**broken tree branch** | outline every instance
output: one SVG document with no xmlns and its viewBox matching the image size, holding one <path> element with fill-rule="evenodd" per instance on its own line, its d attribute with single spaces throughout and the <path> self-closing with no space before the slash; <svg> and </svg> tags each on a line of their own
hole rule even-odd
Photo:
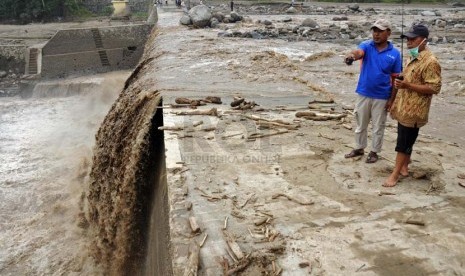
<svg viewBox="0 0 465 276">
<path fill-rule="evenodd" d="M 213 108 L 209 110 L 202 110 L 186 111 L 174 112 L 174 114 L 179 115 L 199 115 L 214 116 L 218 116 L 218 112 L 216 108 Z"/>
<path fill-rule="evenodd" d="M 272 199 L 275 199 L 282 196 L 283 197 L 287 198 L 288 200 L 293 201 L 301 205 L 312 205 L 315 203 L 311 201 L 310 202 L 306 202 L 300 201 L 300 200 L 285 194 L 281 193 L 278 193 L 274 195 L 273 194 Z"/>
</svg>

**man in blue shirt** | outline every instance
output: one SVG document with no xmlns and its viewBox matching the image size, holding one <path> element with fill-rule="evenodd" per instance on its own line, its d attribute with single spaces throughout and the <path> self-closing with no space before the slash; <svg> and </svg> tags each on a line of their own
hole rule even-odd
<svg viewBox="0 0 465 276">
<path fill-rule="evenodd" d="M 378 159 L 378 154 L 382 148 L 384 132 L 387 115 L 387 111 L 392 103 L 391 96 L 393 79 L 401 72 L 401 56 L 399 52 L 388 39 L 391 34 L 391 26 L 388 20 L 383 19 L 379 19 L 371 26 L 372 36 L 372 40 L 365 41 L 360 44 L 357 49 L 350 52 L 345 58 L 345 63 L 351 65 L 354 60 L 361 60 L 361 72 L 356 90 L 357 94 L 357 103 L 354 111 L 356 123 L 355 136 L 356 148 L 344 156 L 348 158 L 359 156 L 364 154 L 364 150 L 367 146 L 367 130 L 370 119 L 372 122 L 372 148 L 366 160 L 367 163 L 375 163 Z"/>
</svg>

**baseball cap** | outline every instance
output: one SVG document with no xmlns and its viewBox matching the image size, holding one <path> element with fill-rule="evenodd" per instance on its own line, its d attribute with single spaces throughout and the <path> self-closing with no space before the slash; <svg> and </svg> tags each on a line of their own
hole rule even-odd
<svg viewBox="0 0 465 276">
<path fill-rule="evenodd" d="M 401 38 L 415 38 L 420 36 L 423 37 L 428 38 L 429 34 L 429 30 L 428 30 L 427 26 L 421 24 L 417 24 L 415 25 L 414 25 L 409 29 L 407 33 L 401 35 Z"/>
<path fill-rule="evenodd" d="M 371 27 L 371 29 L 375 27 L 383 31 L 387 29 L 391 29 L 391 25 L 389 21 L 385 19 L 378 19 Z"/>
</svg>

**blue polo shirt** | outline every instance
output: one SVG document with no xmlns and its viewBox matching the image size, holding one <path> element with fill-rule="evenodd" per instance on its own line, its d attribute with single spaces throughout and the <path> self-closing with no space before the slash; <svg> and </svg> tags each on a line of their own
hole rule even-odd
<svg viewBox="0 0 465 276">
<path fill-rule="evenodd" d="M 364 56 L 362 60 L 361 69 L 359 80 L 356 90 L 357 93 L 363 96 L 376 99 L 388 99 L 390 98 L 392 86 L 391 81 L 391 74 L 397 73 L 401 73 L 401 58 L 399 50 L 393 47 L 392 43 L 388 41 L 388 44 L 386 48 L 379 53 L 373 40 L 361 42 L 358 48 L 364 51 Z"/>
</svg>

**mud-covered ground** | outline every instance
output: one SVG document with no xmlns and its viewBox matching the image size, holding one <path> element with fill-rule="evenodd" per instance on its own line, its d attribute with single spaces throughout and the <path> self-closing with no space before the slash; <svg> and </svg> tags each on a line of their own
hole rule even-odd
<svg viewBox="0 0 465 276">
<path fill-rule="evenodd" d="M 213 29 L 192 29 L 178 24 L 179 15 L 160 12 L 158 35 L 149 49 L 149 56 L 156 58 L 139 81 L 142 86 L 153 83 L 164 96 L 164 105 L 174 103 L 176 97 L 199 99 L 209 96 L 219 96 L 224 101 L 222 105 L 207 105 L 199 110 L 217 108 L 221 116 L 179 116 L 176 109 L 165 109 L 165 124 L 172 126 L 186 125 L 187 131 L 166 131 L 168 180 L 172 213 L 171 231 L 175 255 L 174 262 L 176 276 L 184 271 L 189 241 L 194 239 L 199 243 L 209 234 L 200 252 L 201 273 L 213 275 L 242 266 L 244 275 L 255 275 L 261 272 L 275 273 L 282 269 L 282 275 L 336 275 L 341 274 L 382 275 L 423 275 L 430 274 L 459 275 L 465 272 L 462 248 L 465 244 L 463 217 L 465 188 L 458 184 L 464 182 L 463 139 L 465 133 L 461 122 L 465 115 L 463 64 L 465 55 L 460 43 L 444 42 L 430 43 L 430 48 L 440 59 L 443 70 L 443 87 L 441 93 L 434 97 L 429 124 L 423 128 L 412 158 L 411 175 L 401 180 L 397 188 L 385 189 L 381 185 L 392 169 L 395 156 L 396 123 L 390 119 L 385 136 L 385 143 L 380 161 L 374 164 L 365 164 L 364 158 L 353 160 L 342 157 L 353 147 L 353 131 L 345 128 L 353 124 L 350 114 L 342 121 L 315 121 L 296 118 L 296 111 L 308 110 L 307 102 L 317 99 L 334 99 L 336 113 L 354 105 L 359 65 L 348 67 L 342 63 L 342 56 L 361 39 L 369 38 L 368 25 L 379 16 L 390 18 L 398 33 L 401 26 L 397 6 L 373 6 L 377 15 L 348 14 L 348 22 L 334 22 L 328 14 L 248 15 L 248 19 L 238 23 L 221 25 Z M 287 35 L 258 39 L 243 35 L 224 36 L 225 32 L 240 34 L 265 29 L 262 22 L 268 19 L 276 29 L 282 27 L 291 30 L 309 16 L 323 27 L 352 23 L 367 29 L 358 39 L 333 39 L 323 40 L 307 38 L 289 39 Z M 257 139 L 246 139 L 259 130 L 255 121 L 243 115 L 253 115 L 268 119 L 278 119 L 301 126 L 296 130 L 273 129 L 284 133 Z M 252 110 L 244 111 L 232 110 L 230 106 L 234 96 L 240 96 L 261 105 Z M 226 243 L 228 236 L 237 242 L 247 259 L 238 262 Z M 189 217 L 195 217 L 201 229 L 201 235 L 190 235 Z M 405 22 L 436 20 L 409 12 Z M 441 12 L 443 18 L 457 14 L 448 8 L 426 7 Z M 202 120 L 203 124 L 194 128 L 189 124 Z M 216 127 L 214 131 L 202 131 L 212 126 Z M 432 26 L 432 36 L 438 35 Z M 291 23 L 282 21 L 291 17 Z M 456 38 L 464 37 L 459 31 Z"/>
</svg>

